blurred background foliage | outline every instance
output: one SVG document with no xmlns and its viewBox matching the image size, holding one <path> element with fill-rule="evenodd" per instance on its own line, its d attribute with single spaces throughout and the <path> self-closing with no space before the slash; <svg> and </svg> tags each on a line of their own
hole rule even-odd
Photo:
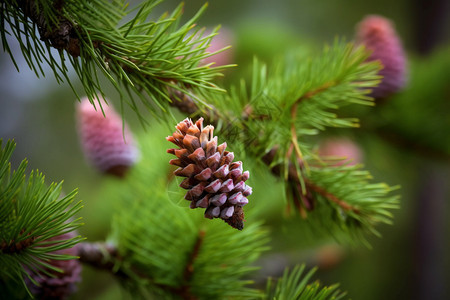
<svg viewBox="0 0 450 300">
<path fill-rule="evenodd" d="M 310 266 L 319 265 L 317 277 L 326 284 L 339 283 L 352 299 L 448 299 L 450 295 L 450 218 L 446 218 L 449 212 L 450 188 L 450 3 L 444 0 L 311 1 L 212 0 L 199 25 L 209 28 L 219 24 L 232 35 L 231 52 L 238 67 L 226 71 L 223 84 L 235 83 L 248 76 L 254 55 L 267 63 L 275 56 L 281 55 L 294 47 L 321 49 L 325 43 L 331 44 L 335 36 L 352 39 L 355 26 L 366 14 L 379 14 L 392 19 L 408 53 L 410 69 L 409 86 L 403 92 L 374 108 L 353 108 L 346 113 L 361 116 L 362 129 L 332 131 L 333 134 L 349 136 L 356 141 L 363 152 L 365 166 L 374 176 L 377 182 L 384 181 L 391 185 L 401 185 L 401 209 L 395 212 L 394 226 L 381 226 L 382 239 L 370 238 L 373 249 L 336 244 L 330 240 L 319 238 L 306 230 L 302 220 L 298 218 L 285 218 L 283 188 L 275 178 L 265 172 L 259 172 L 251 162 L 244 159 L 245 164 L 252 172 L 251 184 L 254 191 L 249 203 L 261 204 L 259 208 L 248 205 L 249 210 L 260 209 L 271 230 L 271 249 L 256 263 L 263 268 L 255 274 L 256 284 L 262 284 L 266 275 L 281 276 L 284 266 L 305 262 Z M 79 187 L 79 198 L 84 201 L 83 217 L 86 225 L 79 231 L 91 241 L 106 239 L 110 229 L 110 222 L 115 206 L 107 195 L 109 186 L 120 184 L 118 180 L 100 175 L 85 162 L 78 141 L 74 119 L 75 97 L 68 85 L 58 85 L 52 77 L 38 79 L 28 69 L 24 60 L 17 55 L 20 73 L 16 71 L 8 55 L 2 52 L 0 56 L 0 137 L 5 139 L 14 138 L 17 144 L 14 156 L 16 166 L 25 156 L 29 161 L 29 168 L 44 171 L 48 182 L 64 180 L 64 188 L 68 191 Z M 120 299 L 123 295 L 111 275 L 85 267 L 82 282 L 74 299 Z M 173 132 L 173 126 L 160 125 L 147 114 L 151 126 L 144 131 L 132 111 L 126 111 L 126 119 L 140 141 L 149 137 L 161 137 L 162 142 L 155 142 L 153 151 L 165 152 L 169 146 L 163 138 Z M 191 0 L 185 4 L 185 18 L 192 16 L 205 1 Z M 172 10 L 179 2 L 175 0 L 167 0 L 155 10 L 155 16 L 165 10 Z M 119 103 L 112 88 L 105 83 L 112 104 Z M 155 169 L 161 161 L 155 161 Z"/>
</svg>

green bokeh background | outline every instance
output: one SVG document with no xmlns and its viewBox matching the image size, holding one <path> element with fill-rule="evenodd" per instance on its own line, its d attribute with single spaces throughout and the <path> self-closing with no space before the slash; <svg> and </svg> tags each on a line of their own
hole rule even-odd
<svg viewBox="0 0 450 300">
<path fill-rule="evenodd" d="M 449 195 L 450 177 L 448 139 L 448 117 L 450 110 L 442 109 L 435 119 L 424 119 L 420 110 L 415 110 L 402 98 L 388 110 L 393 118 L 398 110 L 411 112 L 404 120 L 404 132 L 414 132 L 421 122 L 431 124 L 428 130 L 412 138 L 419 139 L 438 131 L 433 147 L 447 153 L 444 157 L 419 153 L 356 130 L 352 134 L 364 152 L 364 163 L 378 181 L 384 181 L 391 185 L 401 185 L 401 209 L 395 212 L 394 226 L 380 226 L 383 237 L 370 239 L 373 248 L 339 246 L 328 240 L 315 240 L 296 219 L 279 219 L 284 207 L 281 184 L 270 176 L 253 172 L 254 197 L 273 199 L 265 215 L 272 228 L 272 250 L 260 259 L 259 264 L 264 267 L 255 277 L 258 282 L 273 270 L 281 266 L 304 262 L 323 266 L 316 276 L 327 285 L 340 281 L 342 290 L 346 290 L 351 299 L 448 299 L 450 295 L 450 258 Z M 438 35 L 428 48 L 423 45 L 424 36 L 428 31 L 420 29 L 421 20 L 428 12 L 421 7 L 425 1 L 355 1 L 338 1 L 286 0 L 278 1 L 236 0 L 222 1 L 212 0 L 199 26 L 211 27 L 220 24 L 234 35 L 232 52 L 238 67 L 226 73 L 225 82 L 237 82 L 241 76 L 247 76 L 250 63 L 254 55 L 267 61 L 289 49 L 299 46 L 320 47 L 326 43 L 331 43 L 336 36 L 352 38 L 355 26 L 366 14 L 380 14 L 393 20 L 410 58 L 412 67 L 420 70 L 423 89 L 439 80 L 427 84 L 428 61 L 439 54 L 448 67 L 450 32 L 448 13 L 450 6 L 444 1 L 430 1 L 424 5 L 434 12 L 438 25 L 429 22 L 430 31 Z M 17 50 L 20 72 L 16 72 L 7 54 L 0 52 L 0 137 L 4 139 L 14 138 L 17 144 L 14 159 L 15 167 L 25 156 L 29 161 L 29 169 L 39 169 L 46 174 L 48 182 L 64 180 L 64 189 L 68 191 L 77 188 L 85 206 L 81 213 L 86 225 L 79 231 L 91 241 L 102 240 L 108 235 L 110 218 L 114 212 L 114 203 L 102 196 L 111 184 L 121 184 L 112 178 L 101 176 L 86 163 L 79 146 L 74 117 L 75 97 L 67 84 L 57 85 L 52 75 L 38 79 L 29 71 Z M 73 299 L 121 299 L 124 295 L 111 275 L 85 267 L 83 281 Z M 163 137 L 171 133 L 171 129 L 160 125 L 147 114 L 151 126 L 145 132 L 131 111 L 126 111 L 126 118 L 136 135 L 143 139 L 147 135 Z M 424 93 L 424 101 L 441 104 L 443 108 L 449 109 L 450 93 L 448 87 L 443 93 Z M 204 1 L 186 1 L 185 6 L 185 18 L 192 16 Z M 177 1 L 169 0 L 155 9 L 155 15 L 175 7 Z M 105 81 L 105 88 L 113 104 L 118 104 L 117 95 Z M 170 146 L 164 142 L 156 143 L 154 151 L 163 151 Z M 440 80 L 450 83 L 449 73 L 443 69 Z M 82 91 L 73 73 L 74 86 Z M 363 110 L 364 115 L 370 120 L 370 112 Z"/>
</svg>

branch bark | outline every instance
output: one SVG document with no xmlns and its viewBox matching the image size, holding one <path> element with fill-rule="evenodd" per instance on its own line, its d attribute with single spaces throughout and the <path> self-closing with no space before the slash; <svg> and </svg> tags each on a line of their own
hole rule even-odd
<svg viewBox="0 0 450 300">
<path fill-rule="evenodd" d="M 117 261 L 122 261 L 123 259 L 118 252 L 117 248 L 113 245 L 101 242 L 82 242 L 77 245 L 79 260 L 83 263 L 98 269 L 107 271 L 123 279 L 129 279 L 129 276 L 118 267 L 116 265 Z M 178 295 L 183 299 L 188 300 L 197 300 L 197 297 L 190 292 L 190 281 L 194 272 L 194 262 L 197 257 L 204 239 L 205 231 L 201 230 L 195 243 L 186 265 L 183 275 L 183 283 L 178 287 L 167 286 L 167 285 L 152 283 L 160 288 L 171 293 Z M 152 278 L 149 278 L 140 272 L 136 271 L 136 276 L 152 281 Z"/>
<path fill-rule="evenodd" d="M 61 12 L 64 4 L 64 0 L 58 0 L 54 2 L 54 6 L 55 10 L 58 14 L 58 24 L 48 24 L 42 8 L 39 8 L 35 1 L 31 0 L 21 0 L 17 2 L 24 15 L 30 19 L 37 27 L 42 41 L 49 43 L 53 47 L 59 50 L 65 50 L 74 57 L 78 57 L 80 54 L 80 42 L 78 37 L 79 29 L 69 20 L 63 16 Z"/>
<path fill-rule="evenodd" d="M 123 277 L 127 277 L 125 274 L 119 271 L 115 273 L 115 260 L 121 260 L 121 259 L 115 246 L 109 244 L 98 242 L 82 242 L 77 245 L 79 259 L 81 262 L 96 268 L 108 271 L 114 273 Z"/>
</svg>

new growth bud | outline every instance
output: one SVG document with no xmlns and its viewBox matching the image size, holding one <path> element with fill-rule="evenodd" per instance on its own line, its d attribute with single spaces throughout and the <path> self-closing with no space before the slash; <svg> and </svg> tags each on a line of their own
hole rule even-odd
<svg viewBox="0 0 450 300">
<path fill-rule="evenodd" d="M 222 28 L 212 39 L 210 45 L 206 51 L 209 53 L 213 53 L 233 44 L 233 36 L 232 32 L 226 29 Z M 215 54 L 206 58 L 202 59 L 202 64 L 206 65 L 214 62 L 214 66 L 220 66 L 227 65 L 233 63 L 233 49 L 231 48 Z"/>
<path fill-rule="evenodd" d="M 401 42 L 396 32 L 392 23 L 387 19 L 383 17 L 375 15 L 370 15 L 363 19 L 357 26 L 356 43 L 364 45 L 368 50 L 372 51 L 368 60 L 371 61 L 379 60 L 384 68 L 378 74 L 383 76 L 381 83 L 373 89 L 371 96 L 375 98 L 385 98 L 397 92 L 405 86 L 407 73 L 406 58 Z"/>
<path fill-rule="evenodd" d="M 131 166 L 138 160 L 139 152 L 135 144 L 131 133 L 125 124 L 124 132 L 122 129 L 122 120 L 112 106 L 108 105 L 103 101 L 104 105 L 102 105 L 104 116 L 100 109 L 97 111 L 87 98 L 83 98 L 80 103 L 77 103 L 77 110 L 76 114 L 78 131 L 81 145 L 84 153 L 88 161 L 98 170 L 103 173 L 107 173 L 119 177 L 123 177 Z"/>
<path fill-rule="evenodd" d="M 344 165 L 355 165 L 361 163 L 363 159 L 363 154 L 359 146 L 349 139 L 343 138 L 331 138 L 321 142 L 320 147 L 319 145 L 318 153 L 322 158 L 330 161 L 333 160 L 333 165 L 337 166 Z"/>
</svg>

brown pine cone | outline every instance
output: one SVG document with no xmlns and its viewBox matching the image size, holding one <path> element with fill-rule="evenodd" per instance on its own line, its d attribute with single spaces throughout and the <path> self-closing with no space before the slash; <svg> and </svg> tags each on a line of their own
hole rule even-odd
<svg viewBox="0 0 450 300">
<path fill-rule="evenodd" d="M 213 136 L 214 127 L 210 125 L 203 127 L 203 117 L 194 124 L 188 117 L 176 126 L 177 130 L 173 135 L 165 138 L 176 145 L 181 149 L 170 149 L 166 152 L 176 155 L 178 159 L 172 159 L 169 163 L 180 167 L 173 173 L 178 176 L 187 177 L 181 182 L 180 187 L 188 190 L 185 196 L 186 200 L 191 201 L 190 208 L 205 207 L 205 218 L 220 218 L 236 229 L 242 230 L 244 215 L 242 207 L 248 203 L 247 197 L 252 193 L 252 188 L 244 183 L 249 177 L 249 171 L 243 172 L 241 161 L 233 162 L 234 156 L 233 152 L 226 151 L 227 143 L 217 145 L 217 137 Z"/>
</svg>

